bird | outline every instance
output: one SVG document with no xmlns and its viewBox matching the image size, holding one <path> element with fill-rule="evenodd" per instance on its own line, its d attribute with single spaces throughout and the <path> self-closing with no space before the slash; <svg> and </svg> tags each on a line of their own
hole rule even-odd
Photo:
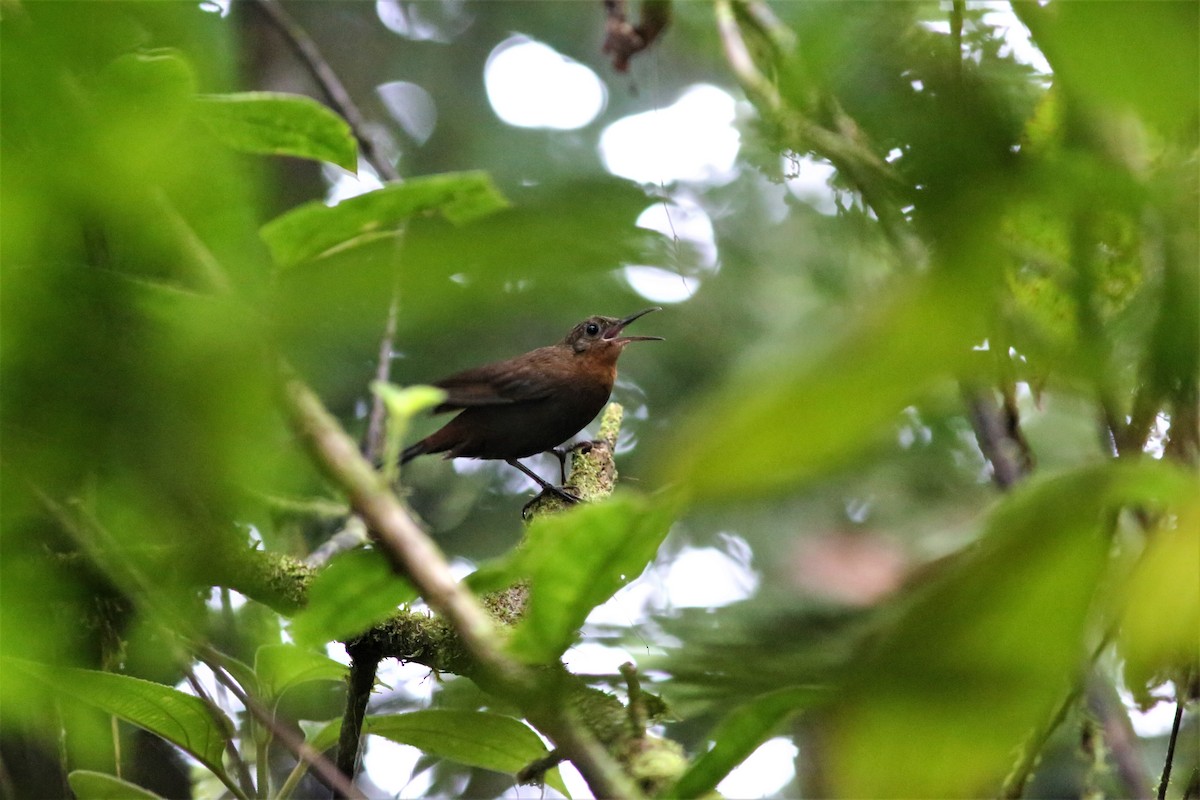
<svg viewBox="0 0 1200 800">
<path fill-rule="evenodd" d="M 401 465 L 421 455 L 441 453 L 448 459 L 463 457 L 502 460 L 522 471 L 543 489 L 573 503 L 577 498 L 548 483 L 518 460 L 555 449 L 588 425 L 608 402 L 617 374 L 617 361 L 626 346 L 633 341 L 662 341 L 662 336 L 622 336 L 625 327 L 646 314 L 663 309 L 654 306 L 622 318 L 594 315 L 576 324 L 561 341 L 512 358 L 461 371 L 432 383 L 448 395 L 432 413 L 460 412 L 443 427 L 402 451 Z"/>
</svg>

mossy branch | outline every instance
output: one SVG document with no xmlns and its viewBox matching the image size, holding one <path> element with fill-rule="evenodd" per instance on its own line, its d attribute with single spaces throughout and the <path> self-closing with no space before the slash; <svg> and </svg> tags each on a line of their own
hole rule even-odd
<svg viewBox="0 0 1200 800">
<path fill-rule="evenodd" d="M 424 665 L 437 672 L 467 676 L 489 692 L 517 700 L 529 720 L 557 743 L 559 755 L 579 765 L 581 760 L 610 764 L 596 784 L 589 783 L 598 796 L 637 797 L 642 792 L 652 793 L 676 780 L 686 766 L 680 745 L 630 727 L 629 711 L 616 696 L 593 688 L 558 665 L 534 670 L 510 664 L 511 673 L 498 673 L 478 657 L 447 613 L 431 614 L 404 609 L 347 643 L 357 669 L 387 658 Z M 220 582 L 289 616 L 304 606 L 310 583 L 318 570 L 295 558 L 248 549 L 225 561 Z M 585 500 L 597 501 L 612 493 L 618 475 L 612 458 L 624 411 L 615 402 L 604 410 L 598 439 L 572 448 L 569 485 Z M 499 627 L 515 623 L 523 611 L 527 588 L 522 583 L 484 597 L 481 605 L 471 597 L 492 628 L 488 641 L 501 642 Z M 562 509 L 557 498 L 548 495 L 538 500 L 535 515 Z M 349 766 L 358 743 L 346 740 L 340 766 Z M 348 715 L 361 704 L 362 692 L 348 699 Z M 535 768 L 526 777 L 536 780 L 541 774 Z M 515 688 L 510 676 L 515 673 L 520 682 Z M 306 408 L 316 399 L 305 399 Z"/>
<path fill-rule="evenodd" d="M 364 519 L 373 540 L 395 569 L 417 587 L 428 604 L 451 627 L 467 658 L 464 672 L 488 692 L 515 700 L 529 721 L 546 734 L 582 773 L 596 796 L 637 798 L 642 793 L 587 725 L 582 725 L 565 702 L 564 671 L 535 670 L 513 660 L 504 650 L 502 632 L 481 603 L 454 579 L 445 557 L 419 526 L 313 392 L 286 368 L 283 375 L 283 404 L 293 427 L 317 464 L 346 495 L 354 511 Z M 407 652 L 396 656 L 410 660 Z"/>
</svg>

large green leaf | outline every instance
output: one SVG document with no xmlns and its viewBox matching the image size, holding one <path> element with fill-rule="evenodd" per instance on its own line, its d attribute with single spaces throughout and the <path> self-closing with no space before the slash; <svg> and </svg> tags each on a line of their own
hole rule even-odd
<svg viewBox="0 0 1200 800">
<path fill-rule="evenodd" d="M 313 99 L 299 95 L 265 92 L 245 92 L 202 96 L 199 104 L 200 118 L 221 142 L 234 149 L 248 153 L 284 155 L 331 162 L 353 172 L 357 165 L 357 148 L 349 124 L 330 109 Z"/>
<path fill-rule="evenodd" d="M 416 596 L 415 590 L 394 572 L 377 550 L 354 550 L 339 555 L 319 574 L 310 587 L 307 606 L 292 619 L 290 631 L 297 642 L 306 645 L 316 645 L 357 635 L 394 613 L 398 605 L 412 601 Z"/>
<path fill-rule="evenodd" d="M 86 770 L 75 770 L 67 776 L 72 791 L 77 800 L 161 800 L 160 796 L 137 785 L 108 774 Z"/>
<path fill-rule="evenodd" d="M 80 669 L 52 667 L 14 658 L 3 658 L 4 671 L 12 670 L 47 684 L 62 698 L 88 705 L 120 718 L 159 736 L 190 754 L 216 774 L 225 775 L 222 760 L 226 741 L 232 736 L 233 724 L 221 715 L 222 725 L 217 723 L 214 714 L 222 714 L 219 710 L 209 709 L 201 699 L 164 685 L 119 674 Z"/>
<path fill-rule="evenodd" d="M 380 189 L 351 198 L 331 207 L 319 201 L 310 202 L 284 214 L 263 226 L 260 233 L 279 265 L 288 267 L 348 244 L 394 235 L 401 224 L 416 215 L 436 212 L 455 225 L 470 222 L 505 208 L 508 204 L 486 173 L 476 171 L 433 175 L 387 185 Z"/>
<path fill-rule="evenodd" d="M 1187 670 L 1200 668 L 1200 558 L 1200 486 L 1196 486 L 1192 500 L 1176 510 L 1175 519 L 1155 532 L 1123 592 L 1124 608 L 1119 636 L 1126 684 L 1139 703 L 1147 708 L 1157 702 L 1150 690 L 1169 679 L 1178 681 Z"/>
<path fill-rule="evenodd" d="M 781 343 L 731 379 L 679 426 L 669 445 L 660 449 L 671 461 L 656 471 L 694 499 L 737 501 L 784 490 L 840 464 L 877 436 L 882 426 L 941 377 L 952 376 L 965 368 L 980 337 L 978 321 L 989 300 L 986 282 L 976 276 L 929 275 L 914 291 L 895 297 L 861 321 L 854 332 L 819 358 Z"/>
<path fill-rule="evenodd" d="M 662 264 L 673 250 L 669 239 L 655 231 L 636 226 L 639 216 L 656 201 L 631 182 L 609 178 L 565 181 L 543 186 L 514 188 L 508 193 L 514 207 L 473 223 L 469 237 L 454 225 L 437 218 L 419 220 L 407 232 L 402 250 L 404 263 L 415 267 L 404 274 L 405 288 L 422 287 L 427 273 L 448 288 L 463 288 L 446 282 L 450 275 L 461 274 L 473 288 L 503 291 L 505 285 L 518 280 L 577 285 L 583 275 L 609 271 L 628 264 Z"/>
<path fill-rule="evenodd" d="M 672 510 L 666 503 L 641 495 L 619 494 L 603 503 L 584 505 L 568 513 L 538 518 L 528 529 L 525 545 L 518 556 L 519 571 L 530 579 L 529 600 L 524 617 L 514 630 L 510 643 L 512 653 L 529 662 L 542 663 L 556 659 L 571 644 L 591 610 L 608 599 L 620 588 L 638 576 L 654 557 L 671 524 Z"/>
<path fill-rule="evenodd" d="M 1135 465 L 1105 464 L 1030 483 L 1006 497 L 993 515 L 981 543 L 922 590 L 893 630 L 859 663 L 844 692 L 828 710 L 827 741 L 831 789 L 842 797 L 959 797 L 994 793 L 1024 740 L 1038 726 L 1045 723 L 1055 703 L 1066 695 L 1089 651 L 1089 615 L 1108 562 L 1112 521 L 1116 509 L 1127 504 L 1157 505 L 1182 501 L 1194 490 L 1194 483 L 1182 474 L 1154 462 Z"/>
<path fill-rule="evenodd" d="M 377 735 L 399 743 L 413 746 L 432 756 L 448 759 L 466 765 L 514 775 L 527 765 L 546 756 L 548 752 L 540 737 L 524 723 L 514 718 L 489 712 L 440 709 L 431 709 L 402 714 L 369 716 L 364 719 L 363 733 Z M 309 744 L 321 752 L 336 743 L 342 721 L 335 720 L 319 732 Z M 546 772 L 546 784 L 566 795 L 566 789 L 557 768 Z"/>
<path fill-rule="evenodd" d="M 309 681 L 343 681 L 346 674 L 346 667 L 322 654 L 290 644 L 272 644 L 259 647 L 255 655 L 255 673 L 268 699 L 277 699 L 290 688 Z"/>
<path fill-rule="evenodd" d="M 681 798 L 703 797 L 714 791 L 718 783 L 743 761 L 777 729 L 784 720 L 823 694 L 820 690 L 808 687 L 793 687 L 768 693 L 735 710 L 719 724 L 712 734 L 713 747 L 699 757 L 666 796 Z"/>
<path fill-rule="evenodd" d="M 1075 92 L 1091 101 L 1120 108 L 1131 108 L 1164 133 L 1180 136 L 1194 143 L 1200 107 L 1200 42 L 1195 34 L 1200 22 L 1200 7 L 1191 2 L 1166 2 L 1158 3 L 1064 3 L 1035 14 L 1033 7 L 1021 16 L 1030 22 L 1034 36 L 1056 73 Z"/>
</svg>

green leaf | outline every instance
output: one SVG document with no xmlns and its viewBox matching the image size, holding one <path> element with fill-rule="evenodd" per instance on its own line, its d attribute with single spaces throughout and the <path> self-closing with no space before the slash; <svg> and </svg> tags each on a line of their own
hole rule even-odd
<svg viewBox="0 0 1200 800">
<path fill-rule="evenodd" d="M 384 478 L 389 484 L 393 483 L 398 473 L 404 437 L 412 418 L 423 411 L 433 408 L 443 401 L 447 395 L 445 391 L 431 386 L 419 385 L 402 388 L 388 383 L 376 381 L 371 384 L 371 391 L 383 399 L 387 412 L 387 423 L 383 462 Z"/>
<path fill-rule="evenodd" d="M 272 644 L 259 647 L 255 655 L 255 671 L 268 699 L 276 699 L 289 689 L 302 683 L 312 681 L 343 681 L 346 675 L 346 667 L 322 654 L 290 644 Z"/>
<path fill-rule="evenodd" d="M 395 574 L 384 558 L 375 549 L 362 549 L 341 554 L 334 558 L 316 578 L 309 589 L 307 606 L 292 619 L 290 633 L 299 644 L 312 646 L 357 635 L 394 613 L 397 606 L 415 599 L 417 593 L 408 583 Z"/>
<path fill-rule="evenodd" d="M 291 156 L 331 162 L 352 172 L 357 169 L 357 146 L 350 127 L 342 117 L 314 99 L 299 95 L 265 92 L 202 95 L 199 105 L 201 119 L 221 142 L 236 150 L 248 153 Z"/>
<path fill-rule="evenodd" d="M 528 528 L 525 547 L 518 554 L 519 571 L 530 578 L 530 594 L 525 616 L 513 631 L 510 647 L 515 656 L 536 664 L 555 660 L 572 642 L 591 610 L 611 597 L 617 590 L 638 576 L 654 557 L 673 520 L 669 507 L 640 495 L 620 494 L 603 503 L 585 505 L 563 514 L 538 518 Z"/>
<path fill-rule="evenodd" d="M 751 754 L 792 714 L 811 704 L 815 698 L 824 695 L 820 690 L 808 687 L 792 687 L 768 693 L 735 710 L 718 725 L 712 734 L 713 748 L 698 757 L 672 790 L 668 791 L 665 796 L 679 798 L 693 798 L 705 796 L 714 791 L 718 783 Z"/>
<path fill-rule="evenodd" d="M 862 321 L 854 333 L 820 357 L 793 349 L 785 341 L 730 380 L 679 426 L 672 443 L 660 449 L 672 462 L 650 472 L 668 476 L 666 484 L 679 486 L 686 497 L 698 500 L 737 501 L 787 490 L 823 471 L 838 466 L 877 436 L 881 428 L 942 377 L 966 371 L 974 345 L 982 338 L 976 326 L 989 297 L 987 281 L 970 277 L 961 281 L 945 274 L 925 281 L 916 291 L 898 298 Z"/>
<path fill-rule="evenodd" d="M 436 218 L 417 220 L 404 237 L 402 256 L 405 264 L 420 265 L 402 275 L 405 290 L 416 291 L 443 285 L 449 276 L 461 272 L 476 289 L 493 288 L 500 292 L 508 281 L 535 280 L 577 288 L 582 276 L 611 271 L 628 264 L 660 264 L 675 257 L 678 249 L 665 235 L 637 226 L 639 216 L 657 201 L 635 184 L 620 179 L 576 179 L 548 185 L 514 188 L 511 193 L 512 208 L 473 223 L 470 236 L 464 236 L 459 228 Z M 446 259 L 446 253 L 455 253 L 454 259 Z"/>
<path fill-rule="evenodd" d="M 159 736 L 190 754 L 216 774 L 225 775 L 222 759 L 226 742 L 232 734 L 233 725 L 219 710 L 207 708 L 202 700 L 165 685 L 123 675 L 82 669 L 52 667 L 14 658 L 3 658 L 4 671 L 12 670 L 50 685 L 60 697 L 88 705 L 120 718 Z M 218 714 L 223 724 L 217 724 L 213 714 Z"/>
<path fill-rule="evenodd" d="M 1071 90 L 1095 102 L 1134 109 L 1162 132 L 1194 141 L 1196 119 L 1200 109 L 1200 51 L 1195 33 L 1200 23 L 1200 11 L 1195 3 L 1132 4 L 1128 3 L 1078 4 L 1066 3 L 1040 15 L 1046 24 L 1036 26 L 1038 45 L 1043 49 L 1055 72 Z"/>
<path fill-rule="evenodd" d="M 289 267 L 343 246 L 395 234 L 400 225 L 415 215 L 436 212 L 455 225 L 468 223 L 507 207 L 507 202 L 486 173 L 477 171 L 433 175 L 388 185 L 330 207 L 319 201 L 310 202 L 284 214 L 263 226 L 259 232 L 279 266 Z"/>
<path fill-rule="evenodd" d="M 123 54 L 105 66 L 100 75 L 98 97 L 107 104 L 107 113 L 128 114 L 137 118 L 136 123 L 160 114 L 160 121 L 173 123 L 181 119 L 186 104 L 190 103 L 195 91 L 195 76 L 190 61 L 178 51 L 167 48 Z"/>
<path fill-rule="evenodd" d="M 548 755 L 548 751 L 539 736 L 523 722 L 511 717 L 488 712 L 440 709 L 431 709 L 402 714 L 369 716 L 364 719 L 363 733 L 381 736 L 395 742 L 415 747 L 427 754 L 466 765 L 514 775 L 527 765 Z M 336 743 L 342 722 L 336 719 L 318 733 L 309 744 L 321 752 Z M 546 772 L 546 784 L 564 794 L 568 793 L 557 768 Z"/>
<path fill-rule="evenodd" d="M 1122 506 L 1182 502 L 1195 488 L 1190 478 L 1155 461 L 1138 464 L 1107 463 L 1028 483 L 1006 497 L 997 508 L 981 541 L 921 591 L 895 627 L 860 661 L 845 690 L 827 711 L 827 743 L 832 794 L 855 797 L 915 796 L 952 797 L 995 793 L 1026 737 L 1042 723 L 1068 691 L 1093 645 L 1088 621 L 1109 560 L 1113 513 Z"/>
<path fill-rule="evenodd" d="M 1200 662 L 1200 563 L 1197 558 L 1200 548 L 1200 487 L 1195 487 L 1192 499 L 1175 510 L 1175 521 L 1155 531 L 1123 591 L 1124 607 L 1119 636 L 1125 682 L 1140 704 L 1147 708 L 1155 703 L 1150 690 L 1168 680 L 1182 681 L 1188 670 L 1195 670 Z"/>
<path fill-rule="evenodd" d="M 161 800 L 161 796 L 134 784 L 108 774 L 86 770 L 74 770 L 68 776 L 68 781 L 76 800 Z"/>
</svg>

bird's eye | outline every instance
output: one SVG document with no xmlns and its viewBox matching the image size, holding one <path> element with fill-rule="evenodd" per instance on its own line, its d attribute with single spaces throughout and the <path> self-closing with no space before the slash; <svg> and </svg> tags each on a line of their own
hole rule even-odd
<svg viewBox="0 0 1200 800">
<path fill-rule="evenodd" d="M 597 323 L 591 322 L 586 325 L 585 329 L 585 333 L 590 336 L 596 336 L 600 331 L 600 327 Z"/>
</svg>

